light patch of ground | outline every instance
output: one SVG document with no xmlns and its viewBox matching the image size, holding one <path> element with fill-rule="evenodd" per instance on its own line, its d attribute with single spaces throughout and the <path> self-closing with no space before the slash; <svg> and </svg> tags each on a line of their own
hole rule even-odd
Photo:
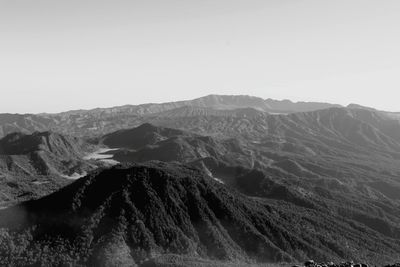
<svg viewBox="0 0 400 267">
<path fill-rule="evenodd" d="M 112 166 L 115 165 L 119 164 L 120 162 L 113 159 L 101 159 L 100 161 L 107 164 Z"/>
<path fill-rule="evenodd" d="M 224 182 L 220 179 L 216 177 L 212 176 L 213 179 L 222 184 L 224 184 Z"/>
<path fill-rule="evenodd" d="M 119 150 L 118 149 L 105 148 L 101 148 L 97 150 L 91 153 L 90 153 L 83 157 L 84 160 L 93 160 L 100 161 L 108 165 L 115 165 L 119 164 L 119 162 L 113 159 L 113 154 L 106 154 L 107 152 Z M 87 172 L 85 171 L 81 173 L 76 172 L 71 175 L 60 175 L 64 178 L 72 180 L 76 180 L 86 176 Z"/>
<path fill-rule="evenodd" d="M 96 151 L 89 154 L 82 158 L 85 160 L 89 160 L 93 159 L 96 160 L 109 159 L 113 157 L 113 155 L 111 154 L 104 154 L 111 151 L 115 151 L 119 149 L 118 148 L 116 149 L 105 148 L 101 148 Z"/>
<path fill-rule="evenodd" d="M 214 176 L 210 170 L 203 164 L 204 168 L 204 170 L 208 176 L 212 178 L 216 181 L 222 184 L 224 184 L 224 182 L 220 179 L 216 177 L 214 177 Z"/>
<path fill-rule="evenodd" d="M 113 159 L 113 154 L 106 154 L 107 152 L 119 150 L 118 148 L 113 149 L 109 148 L 100 148 L 100 149 L 87 155 L 82 159 L 87 160 L 98 160 L 109 165 L 115 165 L 119 164 L 119 162 Z"/>
<path fill-rule="evenodd" d="M 71 175 L 62 175 L 62 177 L 68 179 L 72 180 L 76 180 L 81 178 L 87 175 L 87 172 L 84 171 L 82 174 L 76 173 L 76 172 Z"/>
</svg>

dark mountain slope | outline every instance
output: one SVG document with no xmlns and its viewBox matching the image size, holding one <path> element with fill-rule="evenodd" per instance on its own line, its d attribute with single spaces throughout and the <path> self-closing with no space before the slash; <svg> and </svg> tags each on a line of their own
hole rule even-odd
<svg viewBox="0 0 400 267">
<path fill-rule="evenodd" d="M 0 140 L 0 162 L 1 202 L 11 201 L 31 198 L 56 189 L 67 183 L 67 179 L 62 176 L 68 176 L 74 173 L 82 173 L 94 169 L 96 166 L 89 162 L 82 159 L 85 154 L 94 149 L 94 146 L 89 144 L 82 139 L 49 132 L 36 132 L 30 135 L 19 133 L 15 133 L 8 135 Z"/>
<path fill-rule="evenodd" d="M 186 134 L 183 131 L 170 128 L 157 127 L 153 125 L 147 123 L 135 128 L 130 129 L 122 130 L 106 135 L 102 139 L 102 141 L 105 145 L 116 148 L 122 147 L 126 148 L 137 149 L 142 147 L 146 145 L 150 145 L 174 136 L 181 136 Z"/>
<path fill-rule="evenodd" d="M 79 138 L 71 137 L 49 132 L 36 132 L 36 133 L 29 135 L 18 133 L 11 134 L 0 140 L 0 154 L 5 161 L 9 160 L 12 162 L 7 164 L 8 168 L 13 166 L 13 160 L 17 165 L 19 159 L 22 162 L 25 158 L 29 158 L 29 166 L 19 166 L 23 169 L 27 169 L 31 170 L 26 174 L 37 175 L 60 174 L 68 174 L 71 170 L 73 165 L 81 165 L 81 158 L 87 153 L 93 149 L 93 145 L 91 145 Z"/>
<path fill-rule="evenodd" d="M 231 165 L 239 165 L 249 167 L 253 165 L 251 152 L 245 150 L 245 145 L 234 139 L 227 139 L 221 140 L 206 136 L 202 136 L 187 132 L 170 128 L 159 127 L 149 124 L 144 124 L 136 128 L 118 131 L 114 133 L 109 134 L 102 138 L 102 142 L 112 148 L 120 148 L 114 154 L 113 159 L 122 162 L 145 162 L 151 160 L 158 160 L 167 162 L 176 161 L 184 163 L 191 163 L 203 159 L 211 158 L 220 162 Z"/>
<path fill-rule="evenodd" d="M 81 139 L 50 132 L 36 132 L 30 135 L 19 133 L 14 133 L 7 136 L 0 140 L 0 154 L 15 155 L 24 154 L 34 152 L 40 150 L 51 152 L 59 156 L 64 155 L 68 150 L 69 154 L 76 155 L 80 155 L 85 152 L 83 152 L 89 145 Z"/>
<path fill-rule="evenodd" d="M 3 264 L 25 265 L 38 264 L 57 266 L 69 263 L 96 266 L 131 266 L 165 254 L 179 254 L 194 257 L 239 261 L 275 262 L 311 258 L 319 260 L 351 258 L 357 260 L 366 260 L 370 262 L 395 260 L 400 252 L 400 243 L 354 223 L 300 208 L 294 209 L 288 204 L 252 199 L 230 190 L 194 169 L 175 164 L 149 163 L 128 167 L 116 167 L 80 180 L 56 193 L 36 201 L 27 202 L 15 207 L 0 211 L 0 227 L 4 228 L 0 237 L 0 259 Z"/>
</svg>

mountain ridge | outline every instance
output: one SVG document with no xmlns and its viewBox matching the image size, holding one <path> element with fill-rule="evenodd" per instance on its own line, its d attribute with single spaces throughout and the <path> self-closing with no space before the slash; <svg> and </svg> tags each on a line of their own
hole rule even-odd
<svg viewBox="0 0 400 267">
<path fill-rule="evenodd" d="M 180 101 L 155 104 L 127 105 L 108 108 L 99 108 L 88 110 L 80 110 L 50 114 L 45 113 L 37 114 L 27 114 L 23 115 L 15 114 L 0 114 L 0 137 L 16 131 L 27 133 L 31 133 L 35 131 L 45 131 L 49 130 L 71 135 L 82 136 L 88 136 L 108 133 L 123 128 L 127 128 L 137 126 L 143 117 L 153 114 L 161 113 L 186 106 L 190 106 L 196 108 L 205 108 L 214 113 L 219 114 L 229 113 L 230 110 L 251 108 L 263 112 L 280 113 L 301 111 L 332 107 L 338 105 L 323 103 L 312 103 L 306 104 L 303 102 L 297 103 L 290 102 L 288 107 L 288 101 L 273 101 L 267 100 L 257 97 L 241 95 L 237 96 L 233 95 L 209 95 L 207 96 L 198 98 L 191 100 Z M 267 101 L 271 102 L 275 109 L 271 109 L 270 105 Z M 295 110 L 297 105 L 299 106 L 299 110 Z M 221 113 L 221 109 L 226 111 Z"/>
<path fill-rule="evenodd" d="M 65 111 L 60 112 L 56 113 L 40 113 L 37 115 L 53 115 L 71 113 L 75 115 L 81 113 L 93 111 L 103 111 L 116 109 L 120 108 L 124 109 L 128 109 L 136 107 L 143 107 L 162 106 L 162 105 L 178 107 L 186 106 L 201 107 L 216 107 L 219 109 L 225 109 L 216 103 L 221 103 L 228 102 L 231 100 L 237 101 L 242 99 L 260 103 L 262 107 L 264 105 L 266 109 L 272 107 L 269 107 L 268 103 L 273 103 L 273 106 L 279 106 L 279 102 L 288 105 L 296 106 L 297 104 L 302 105 L 307 105 L 307 104 L 319 106 L 318 110 L 319 108 L 333 107 L 342 107 L 338 104 L 333 104 L 325 102 L 302 101 L 294 102 L 288 99 L 280 100 L 275 100 L 270 98 L 264 99 L 260 97 L 248 95 L 227 95 L 211 94 L 205 96 L 196 98 L 189 100 L 182 100 L 176 101 L 155 103 L 133 104 L 129 104 L 121 105 L 110 107 L 99 107 L 91 109 L 84 109 Z M 239 106 L 235 106 L 235 108 L 246 107 L 252 107 L 252 105 L 247 103 L 248 104 L 240 104 Z M 289 111 L 284 108 L 280 108 L 280 110 Z M 172 104 L 176 103 L 177 106 Z"/>
</svg>

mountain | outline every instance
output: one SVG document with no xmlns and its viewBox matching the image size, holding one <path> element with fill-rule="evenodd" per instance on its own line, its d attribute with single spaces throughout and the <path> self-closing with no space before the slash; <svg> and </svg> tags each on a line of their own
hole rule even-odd
<svg viewBox="0 0 400 267">
<path fill-rule="evenodd" d="M 98 172 L 79 180 L 55 193 L 41 199 L 28 202 L 0 211 L 0 261 L 6 265 L 28 266 L 39 265 L 64 266 L 69 264 L 76 266 L 167 266 L 154 264 L 171 255 L 179 255 L 184 262 L 173 266 L 198 266 L 190 263 L 190 259 L 220 260 L 238 264 L 248 262 L 290 262 L 312 258 L 319 260 L 336 260 L 347 259 L 362 260 L 372 263 L 381 263 L 397 260 L 400 252 L 400 242 L 364 227 L 360 224 L 327 214 L 321 214 L 311 209 L 296 207 L 284 202 L 248 197 L 226 187 L 210 178 L 199 170 L 179 164 L 155 162 L 142 165 L 121 166 Z"/>
<path fill-rule="evenodd" d="M 334 107 L 340 107 L 340 105 L 326 103 L 312 102 L 293 102 L 289 100 L 285 100 L 281 101 L 269 99 L 265 100 L 259 97 L 244 95 L 209 95 L 191 100 L 171 102 L 161 103 L 159 104 L 153 103 L 137 105 L 128 105 L 110 108 L 101 108 L 90 110 L 83 110 L 66 112 L 58 114 L 62 116 L 101 113 L 105 114 L 116 113 L 136 115 L 140 115 L 140 116 L 162 112 L 188 106 L 190 107 L 203 108 L 218 110 L 228 110 L 252 108 L 264 112 L 280 112 L 284 113 L 291 112 L 303 112 Z"/>
<path fill-rule="evenodd" d="M 185 101 L 185 105 L 191 106 L 225 110 L 239 109 L 246 108 L 253 108 L 257 110 L 263 111 L 267 111 L 271 109 L 269 105 L 262 98 L 244 95 L 209 95 L 204 97 L 199 98 L 189 101 Z"/>
<path fill-rule="evenodd" d="M 283 115 L 260 114 L 256 116 L 229 116 L 228 118 L 223 116 L 208 116 L 210 115 L 194 116 L 190 115 L 184 116 L 166 116 L 162 115 L 150 117 L 145 121 L 161 126 L 181 129 L 205 135 L 232 137 L 243 137 L 255 141 L 259 141 L 263 139 L 275 138 L 277 143 L 283 142 L 286 137 L 299 138 L 306 138 L 325 140 L 328 138 L 339 140 L 347 145 L 355 143 L 360 145 L 364 145 L 385 147 L 391 149 L 398 146 L 396 143 L 400 141 L 400 125 L 399 120 L 393 118 L 381 112 L 363 109 L 341 108 L 332 108 L 328 109 L 320 110 L 309 112 L 302 112 Z"/>
<path fill-rule="evenodd" d="M 61 134 L 49 132 L 36 132 L 32 134 L 25 134 L 17 132 L 8 135 L 0 140 L 0 153 L 6 155 L 17 155 L 30 153 L 40 151 L 45 151 L 50 152 L 59 157 L 66 156 L 66 154 L 78 156 L 83 154 L 84 152 L 90 145 L 81 139 L 74 137 L 61 135 Z"/>
<path fill-rule="evenodd" d="M 247 157 L 258 168 L 262 169 L 273 179 L 289 185 L 301 194 L 311 191 L 313 195 L 319 196 L 321 187 L 329 191 L 336 190 L 338 204 L 345 194 L 351 203 L 358 202 L 351 199 L 354 195 L 367 202 L 371 200 L 391 205 L 397 211 L 398 199 L 395 195 L 400 195 L 400 188 L 398 160 L 400 159 L 400 126 L 399 121 L 378 112 L 364 109 L 332 108 L 323 110 L 285 115 L 271 115 L 241 118 L 234 117 L 226 118 L 209 116 L 156 118 L 152 121 L 157 125 L 167 125 L 171 127 L 210 136 L 215 139 L 235 138 L 240 143 L 242 151 L 252 151 Z M 209 160 L 206 166 L 215 176 L 232 180 L 232 176 L 237 177 L 235 168 Z M 367 208 L 356 203 L 361 210 Z M 379 217 L 379 212 L 374 213 Z M 395 212 L 391 213 L 398 217 Z M 400 222 L 397 217 L 396 223 Z"/>
<path fill-rule="evenodd" d="M 29 199 L 35 196 L 39 196 L 59 188 L 69 181 L 65 178 L 76 173 L 82 173 L 94 169 L 95 165 L 88 161 L 82 159 L 86 154 L 93 150 L 95 146 L 90 144 L 79 138 L 59 134 L 50 132 L 36 132 L 32 134 L 14 133 L 8 135 L 0 140 L 0 167 L 1 195 L 0 199 L 2 203 L 9 201 Z"/>
<path fill-rule="evenodd" d="M 188 101 L 177 102 L 189 106 L 209 108 L 220 110 L 228 110 L 252 108 L 260 111 L 274 113 L 281 113 L 304 112 L 335 107 L 340 107 L 340 105 L 326 103 L 310 102 L 293 102 L 289 100 L 282 100 L 282 101 L 270 99 L 264 99 L 257 97 L 245 95 L 209 95 L 207 96 Z"/>
<path fill-rule="evenodd" d="M 146 123 L 136 128 L 130 129 L 122 130 L 106 135 L 102 138 L 102 142 L 107 146 L 117 148 L 121 147 L 128 148 L 137 149 L 145 145 L 149 145 L 154 144 L 159 141 L 165 140 L 167 138 L 179 135 L 184 135 L 185 133 L 179 130 L 169 128 L 157 127 L 153 125 Z"/>
<path fill-rule="evenodd" d="M 212 161 L 217 161 L 223 164 L 234 166 L 238 165 L 250 168 L 254 164 L 250 152 L 246 150 L 246 146 L 235 139 L 218 139 L 207 136 L 203 136 L 192 133 L 165 127 L 159 127 L 146 123 L 136 128 L 118 131 L 104 136 L 101 142 L 106 145 L 112 148 L 117 148 L 118 150 L 113 152 L 113 158 L 119 162 L 144 162 L 154 160 L 169 162 L 176 161 L 184 163 L 189 163 L 203 167 L 206 171 L 207 162 Z"/>
<path fill-rule="evenodd" d="M 226 109 L 215 109 L 202 107 L 185 106 L 178 108 L 158 113 L 153 113 L 145 117 L 151 118 L 154 117 L 187 117 L 204 116 L 227 117 L 249 117 L 262 116 L 266 114 L 266 113 L 253 108 L 246 108 L 230 109 L 232 110 Z"/>
<path fill-rule="evenodd" d="M 23 115 L 13 114 L 0 114 L 0 138 L 8 134 L 14 132 L 32 133 L 35 131 L 50 131 L 77 136 L 98 136 L 113 132 L 117 130 L 135 127 L 149 120 L 145 117 L 168 112 L 169 116 L 178 114 L 184 112 L 187 114 L 224 116 L 225 117 L 229 115 L 238 116 L 254 116 L 255 114 L 270 113 L 288 113 L 310 111 L 333 107 L 338 107 L 338 105 L 323 103 L 304 102 L 294 103 L 288 100 L 278 101 L 249 96 L 210 95 L 205 97 L 184 101 L 171 102 L 156 104 L 128 105 L 109 108 L 99 108 L 91 110 L 80 110 L 64 112 L 56 114 L 27 114 Z"/>
<path fill-rule="evenodd" d="M 266 110 L 272 113 L 284 113 L 284 114 L 300 112 L 307 112 L 325 109 L 336 107 L 342 107 L 339 105 L 326 103 L 316 102 L 293 102 L 289 100 L 280 100 L 266 99 L 265 102 L 269 106 L 269 110 Z"/>
</svg>

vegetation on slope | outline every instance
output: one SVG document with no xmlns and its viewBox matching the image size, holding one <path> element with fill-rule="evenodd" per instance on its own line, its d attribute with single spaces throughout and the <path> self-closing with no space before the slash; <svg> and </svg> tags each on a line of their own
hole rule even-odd
<svg viewBox="0 0 400 267">
<path fill-rule="evenodd" d="M 59 266 L 65 264 L 105 266 L 126 266 L 145 263 L 150 259 L 163 255 L 178 254 L 191 257 L 238 262 L 287 262 L 312 258 L 319 260 L 340 259 L 350 258 L 372 262 L 392 261 L 397 259 L 400 251 L 400 242 L 394 240 L 351 221 L 321 214 L 312 209 L 296 208 L 290 204 L 251 198 L 231 190 L 211 179 L 198 170 L 178 164 L 166 163 L 148 163 L 144 165 L 115 167 L 82 179 L 49 196 L 0 211 L 0 227 L 3 228 L 0 240 L 0 260 L 7 265 L 38 265 Z"/>
</svg>

